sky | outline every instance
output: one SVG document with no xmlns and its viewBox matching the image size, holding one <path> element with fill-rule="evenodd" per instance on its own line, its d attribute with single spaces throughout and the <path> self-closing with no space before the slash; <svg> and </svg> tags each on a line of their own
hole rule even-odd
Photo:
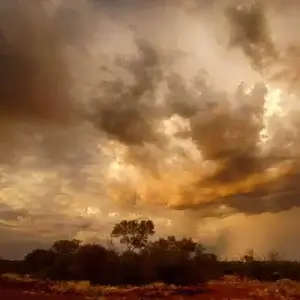
<svg viewBox="0 0 300 300">
<path fill-rule="evenodd" d="M 246 5 L 234 0 L 197 1 L 75 0 L 29 0 L 25 2 L 12 1 L 0 3 L 0 82 L 0 125 L 1 131 L 0 146 L 0 257 L 18 259 L 33 248 L 47 247 L 56 239 L 77 238 L 87 242 L 106 243 L 112 226 L 121 219 L 150 218 L 155 222 L 157 235 L 190 236 L 225 257 L 237 257 L 253 247 L 260 256 L 274 249 L 288 259 L 300 259 L 297 238 L 300 232 L 299 170 L 299 101 L 300 73 L 297 1 L 253 1 Z"/>
</svg>

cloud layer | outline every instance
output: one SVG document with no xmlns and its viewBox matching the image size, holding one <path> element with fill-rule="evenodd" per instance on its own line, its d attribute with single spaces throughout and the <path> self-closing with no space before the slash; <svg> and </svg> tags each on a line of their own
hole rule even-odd
<svg viewBox="0 0 300 300">
<path fill-rule="evenodd" d="M 233 1 L 216 1 L 197 5 L 178 2 L 153 3 L 129 1 L 124 5 L 82 0 L 78 1 L 28 1 L 24 4 L 14 1 L 0 5 L 1 52 L 0 67 L 0 107 L 1 149 L 0 153 L 2 198 L 0 216 L 5 228 L 24 226 L 31 230 L 39 216 L 68 220 L 68 224 L 45 222 L 45 237 L 58 226 L 66 227 L 66 234 L 74 235 L 97 231 L 98 221 L 94 221 L 93 213 L 110 225 L 112 213 L 121 218 L 132 212 L 136 215 L 156 218 L 161 224 L 161 232 L 168 232 L 173 219 L 180 217 L 186 224 L 183 234 L 188 234 L 193 226 L 186 222 L 191 218 L 196 224 L 200 218 L 223 218 L 239 213 L 245 215 L 262 215 L 282 212 L 300 206 L 298 182 L 299 174 L 299 94 L 298 41 L 293 32 L 297 19 L 289 3 L 279 10 L 279 2 L 254 3 L 246 5 Z M 107 232 L 109 226 L 105 225 L 103 231 Z"/>
</svg>

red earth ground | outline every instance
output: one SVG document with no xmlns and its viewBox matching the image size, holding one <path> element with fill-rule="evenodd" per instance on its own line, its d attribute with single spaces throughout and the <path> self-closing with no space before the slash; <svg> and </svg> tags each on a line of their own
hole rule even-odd
<svg viewBox="0 0 300 300">
<path fill-rule="evenodd" d="M 205 299 L 209 300 L 214 299 L 218 300 L 231 299 L 279 299 L 279 298 L 274 295 L 262 296 L 264 295 L 257 295 L 257 290 L 264 290 L 272 283 L 245 282 L 236 282 L 232 283 L 228 282 L 216 282 L 208 285 L 187 287 L 168 289 L 167 287 L 155 288 L 139 288 L 132 290 L 115 290 L 102 297 L 88 298 L 92 299 L 102 300 L 106 299 L 117 300 L 126 299 L 130 300 L 139 299 L 167 299 L 182 300 L 186 299 L 197 300 Z M 87 299 L 84 295 L 80 295 L 70 292 L 62 294 L 57 292 L 53 292 L 46 284 L 30 282 L 8 282 L 0 281 L 0 300 L 82 300 Z M 280 299 L 299 299 L 299 297 L 285 297 Z"/>
</svg>

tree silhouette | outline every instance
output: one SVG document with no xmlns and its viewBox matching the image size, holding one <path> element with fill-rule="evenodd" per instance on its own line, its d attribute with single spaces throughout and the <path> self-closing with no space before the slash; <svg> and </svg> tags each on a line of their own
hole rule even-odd
<svg viewBox="0 0 300 300">
<path fill-rule="evenodd" d="M 41 249 L 35 249 L 26 255 L 24 259 L 26 265 L 31 272 L 38 272 L 41 270 L 49 270 L 54 262 L 55 256 L 54 252 L 49 250 Z"/>
<path fill-rule="evenodd" d="M 291 262 L 282 260 L 276 251 L 270 251 L 264 260 L 254 254 L 253 250 L 246 251 L 239 261 L 231 260 L 220 260 L 215 254 L 207 252 L 204 246 L 188 237 L 179 239 L 173 235 L 149 241 L 149 237 L 155 233 L 153 222 L 149 220 L 125 220 L 115 224 L 110 237 L 119 239 L 120 243 L 125 246 L 125 251 L 115 251 L 116 247 L 113 243 L 109 243 L 108 247 L 98 244 L 81 243 L 77 240 L 58 240 L 48 250 L 38 249 L 32 251 L 26 255 L 23 261 L 13 262 L 15 261 L 0 260 L 0 273 L 9 272 L 25 274 L 31 274 L 39 278 L 57 280 L 87 280 L 93 284 L 110 285 L 143 285 L 155 282 L 163 282 L 169 284 L 183 285 L 204 283 L 210 280 L 220 278 L 226 274 L 233 274 L 249 278 L 268 281 L 283 278 L 287 278 L 300 281 L 299 262 Z"/>
<path fill-rule="evenodd" d="M 113 271 L 115 271 L 113 267 L 118 263 L 118 259 L 116 254 L 100 245 L 94 244 L 85 244 L 79 248 L 74 255 L 73 259 L 72 270 L 73 277 L 79 280 L 88 280 L 94 284 L 109 284 L 113 283 L 115 276 Z"/>
<path fill-rule="evenodd" d="M 115 225 L 112 231 L 111 237 L 119 239 L 121 244 L 126 246 L 126 251 L 133 251 L 137 249 L 141 249 L 145 247 L 148 243 L 149 237 L 155 233 L 155 228 L 153 222 L 150 220 L 124 220 Z"/>
<path fill-rule="evenodd" d="M 51 248 L 52 251 L 57 254 L 62 254 L 69 255 L 73 253 L 79 248 L 81 243 L 79 240 L 74 239 L 72 240 L 59 240 L 55 242 L 54 243 Z"/>
<path fill-rule="evenodd" d="M 61 240 L 57 241 L 52 245 L 51 250 L 55 254 L 55 258 L 52 269 L 55 279 L 70 279 L 72 275 L 71 268 L 72 263 L 74 254 L 80 247 L 80 243 L 82 243 L 78 240 L 75 239 L 71 240 Z"/>
<path fill-rule="evenodd" d="M 195 251 L 196 243 L 190 238 L 186 238 L 178 239 L 174 236 L 167 236 L 169 237 L 159 239 L 150 243 L 147 248 L 143 249 L 142 254 L 149 260 L 144 260 L 148 262 L 148 268 L 152 268 L 152 272 L 156 274 L 156 277 L 165 282 L 178 284 L 187 281 L 192 282 L 198 279 L 194 276 L 197 272 L 194 272 L 192 264 L 193 261 L 191 255 Z"/>
</svg>

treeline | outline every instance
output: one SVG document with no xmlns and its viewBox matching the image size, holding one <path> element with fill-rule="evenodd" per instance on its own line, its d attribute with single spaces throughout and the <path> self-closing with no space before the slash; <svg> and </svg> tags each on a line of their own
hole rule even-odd
<svg viewBox="0 0 300 300">
<path fill-rule="evenodd" d="M 97 244 L 84 244 L 77 240 L 63 240 L 57 241 L 48 249 L 35 249 L 24 257 L 24 269 L 35 276 L 57 280 L 88 280 L 92 283 L 97 284 L 109 285 L 132 284 L 137 285 L 160 281 L 181 284 L 203 282 L 208 273 L 197 271 L 201 269 L 214 269 L 218 258 L 211 254 L 204 254 L 201 247 L 196 247 L 196 243 L 190 238 L 177 239 L 172 236 L 158 239 L 154 241 L 149 241 L 150 236 L 154 235 L 155 229 L 153 222 L 149 220 L 131 220 L 122 221 L 114 226 L 107 247 Z"/>
<path fill-rule="evenodd" d="M 300 263 L 280 260 L 278 256 L 272 254 L 265 260 L 256 260 L 253 253 L 249 253 L 238 261 L 222 261 L 214 254 L 205 252 L 205 249 L 190 238 L 177 239 L 173 236 L 158 239 L 154 241 L 149 241 L 150 236 L 154 234 L 155 230 L 153 222 L 149 220 L 131 220 L 118 223 L 113 228 L 110 241 L 106 247 L 96 244 L 85 244 L 77 240 L 58 240 L 48 249 L 36 249 L 27 254 L 22 262 L 16 262 L 0 261 L 0 272 L 9 272 L 28 273 L 40 278 L 47 278 L 53 280 L 89 280 L 92 284 L 111 285 L 129 284 L 140 285 L 160 281 L 165 283 L 184 284 L 193 284 L 202 283 L 208 280 L 219 278 L 227 274 L 233 274 L 254 279 L 265 280 L 275 280 L 281 278 L 287 278 L 300 281 Z M 115 247 L 117 241 L 121 246 Z"/>
</svg>

